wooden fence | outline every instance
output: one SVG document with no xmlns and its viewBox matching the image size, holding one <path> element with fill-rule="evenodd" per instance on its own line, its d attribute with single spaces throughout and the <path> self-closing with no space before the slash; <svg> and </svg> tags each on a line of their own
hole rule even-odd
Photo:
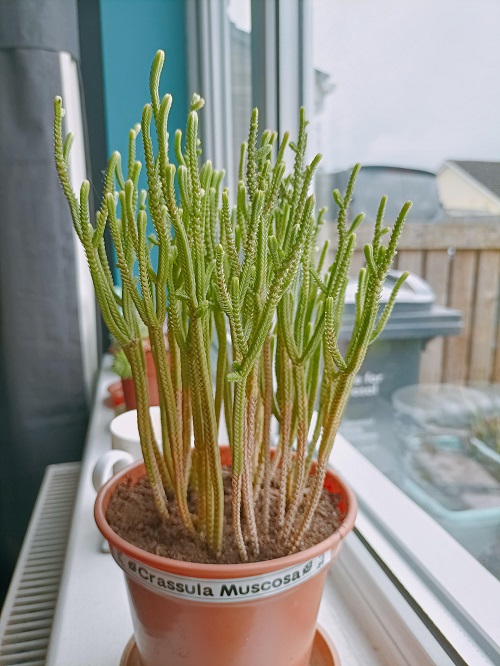
<svg viewBox="0 0 500 666">
<path fill-rule="evenodd" d="M 489 218 L 485 221 L 477 218 L 450 220 L 443 223 L 408 223 L 402 235 L 395 266 L 398 270 L 407 270 L 424 278 L 431 286 L 435 294 L 435 303 L 461 310 L 463 317 L 463 332 L 458 336 L 434 339 L 428 342 L 422 355 L 420 381 L 425 382 L 446 382 L 462 384 L 477 382 L 500 382 L 500 330 L 499 321 L 500 283 L 500 218 Z M 358 248 L 353 259 L 353 275 L 365 263 L 362 251 L 363 244 L 370 241 L 372 229 L 368 225 L 358 231 Z M 324 228 L 324 237 L 334 229 L 328 224 Z"/>
</svg>

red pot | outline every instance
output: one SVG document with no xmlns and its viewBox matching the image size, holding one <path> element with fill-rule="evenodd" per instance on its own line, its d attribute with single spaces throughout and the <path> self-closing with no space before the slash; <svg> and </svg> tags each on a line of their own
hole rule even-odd
<svg viewBox="0 0 500 666">
<path fill-rule="evenodd" d="M 105 518 L 107 506 L 115 488 L 127 478 L 135 483 L 145 475 L 144 463 L 135 463 L 111 479 L 99 492 L 95 507 L 95 518 L 100 531 L 109 542 L 114 559 L 125 572 L 131 605 L 135 636 L 142 666 L 226 666 L 308 666 L 322 592 L 329 564 L 338 552 L 342 540 L 353 527 L 357 508 L 354 493 L 335 475 L 329 471 L 324 485 L 328 490 L 341 495 L 339 507 L 345 516 L 340 528 L 324 541 L 304 551 L 278 559 L 255 563 L 231 565 L 198 564 L 173 560 L 150 554 L 128 543 L 112 531 Z M 222 464 L 229 461 L 229 447 L 221 447 Z"/>
<path fill-rule="evenodd" d="M 159 406 L 159 393 L 154 358 L 148 341 L 144 340 L 143 344 L 145 356 L 149 401 L 150 406 Z M 121 379 L 126 409 L 128 411 L 137 408 L 134 382 L 132 378 Z"/>
<path fill-rule="evenodd" d="M 110 398 L 112 408 L 116 408 L 123 404 L 124 404 L 124 393 L 122 384 L 121 380 L 113 383 L 108 386 L 108 391 Z"/>
</svg>

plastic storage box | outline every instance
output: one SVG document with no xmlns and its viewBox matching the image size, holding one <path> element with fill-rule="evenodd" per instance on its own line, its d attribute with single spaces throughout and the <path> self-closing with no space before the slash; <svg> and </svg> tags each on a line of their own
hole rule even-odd
<svg viewBox="0 0 500 666">
<path fill-rule="evenodd" d="M 500 393 L 491 387 L 468 387 L 446 384 L 423 384 L 404 387 L 394 393 L 392 402 L 400 428 L 398 437 L 403 465 L 402 488 L 473 555 L 487 566 L 496 576 L 500 575 L 500 456 L 482 442 L 471 436 L 471 427 L 479 414 L 486 416 L 500 413 Z"/>
</svg>

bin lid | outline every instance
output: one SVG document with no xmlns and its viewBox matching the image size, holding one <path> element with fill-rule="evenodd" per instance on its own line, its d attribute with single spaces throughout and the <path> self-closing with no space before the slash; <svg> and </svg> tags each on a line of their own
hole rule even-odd
<svg viewBox="0 0 500 666">
<path fill-rule="evenodd" d="M 415 274 L 410 273 L 400 289 L 397 296 L 393 312 L 401 310 L 429 310 L 434 302 L 435 296 L 431 286 L 424 280 Z M 402 274 L 403 271 L 389 270 L 382 292 L 381 299 L 381 303 L 387 303 L 394 287 L 397 281 Z M 346 305 L 346 313 L 350 307 L 354 308 L 357 288 L 357 279 L 350 279 L 346 291 L 345 301 Z"/>
<path fill-rule="evenodd" d="M 487 414 L 500 410 L 500 395 L 489 394 L 478 389 L 452 384 L 426 383 L 406 386 L 395 391 L 392 397 L 393 406 L 399 412 L 408 416 L 417 424 L 425 428 L 433 426 L 445 427 L 454 429 L 467 428 L 478 413 Z"/>
<path fill-rule="evenodd" d="M 380 339 L 413 339 L 418 338 L 426 340 L 439 336 L 459 335 L 462 329 L 462 315 L 460 311 L 446 307 L 433 304 L 435 297 L 432 289 L 428 283 L 415 274 L 410 274 L 399 290 L 393 310 Z M 355 296 L 357 288 L 357 280 L 350 280 L 346 290 L 344 315 L 339 336 L 340 340 L 348 339 L 353 328 L 355 313 Z M 402 271 L 390 270 L 382 292 L 380 314 L 383 310 L 383 306 L 388 300 L 395 284 Z"/>
</svg>

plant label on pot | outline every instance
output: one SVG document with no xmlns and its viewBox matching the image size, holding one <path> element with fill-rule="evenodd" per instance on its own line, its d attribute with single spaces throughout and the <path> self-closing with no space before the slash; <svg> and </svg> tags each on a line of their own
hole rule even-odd
<svg viewBox="0 0 500 666">
<path fill-rule="evenodd" d="M 292 588 L 312 577 L 329 564 L 331 560 L 331 550 L 297 565 L 261 575 L 240 578 L 222 579 L 196 578 L 177 575 L 159 570 L 144 564 L 126 555 L 116 548 L 111 546 L 112 556 L 125 573 L 146 587 L 153 590 L 159 594 L 202 602 L 217 603 L 228 603 L 254 600 L 274 595 Z"/>
</svg>

